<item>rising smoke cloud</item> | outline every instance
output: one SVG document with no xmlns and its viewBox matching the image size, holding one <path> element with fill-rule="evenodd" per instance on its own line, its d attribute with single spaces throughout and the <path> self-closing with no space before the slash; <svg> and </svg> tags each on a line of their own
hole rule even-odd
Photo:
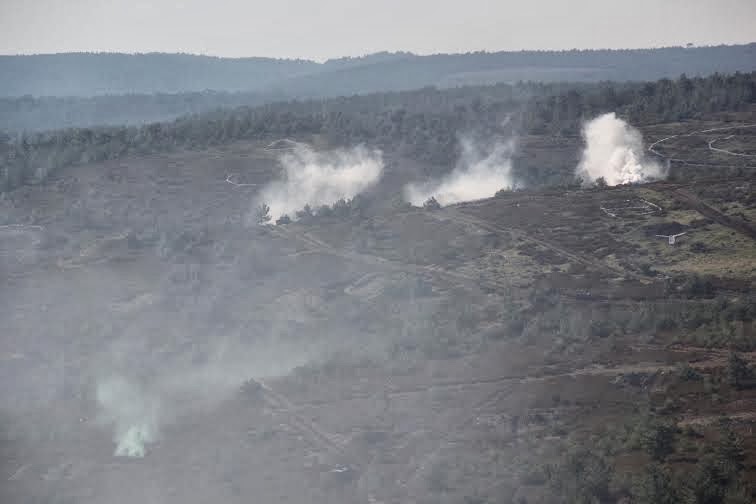
<svg viewBox="0 0 756 504">
<path fill-rule="evenodd" d="M 96 396 L 101 413 L 99 419 L 101 423 L 114 425 L 115 456 L 136 457 L 143 457 L 145 453 L 145 445 L 154 442 L 158 439 L 159 426 L 161 422 L 161 402 L 158 397 L 122 377 L 110 377 L 97 384 Z"/>
<path fill-rule="evenodd" d="M 511 189 L 514 185 L 512 174 L 512 158 L 515 148 L 515 140 L 497 141 L 489 145 L 483 145 L 469 138 L 460 139 L 462 153 L 455 169 L 443 178 L 425 183 L 411 183 L 404 187 L 404 198 L 415 206 L 419 206 L 433 196 L 441 206 L 491 197 L 500 189 Z"/>
<path fill-rule="evenodd" d="M 256 198 L 255 207 L 265 202 L 270 208 L 270 216 L 274 221 L 283 215 L 295 218 L 295 213 L 308 205 L 314 208 L 319 206 L 332 204 L 342 199 L 348 200 L 372 186 L 380 179 L 384 168 L 381 152 L 374 150 L 369 150 L 360 146 L 349 149 L 341 149 L 328 152 L 317 152 L 306 146 L 299 144 L 291 151 L 281 156 L 280 161 L 284 169 L 283 179 L 274 181 L 263 188 Z"/>
<path fill-rule="evenodd" d="M 661 164 L 645 156 L 645 150 L 641 133 L 613 113 L 607 113 L 588 122 L 583 126 L 582 135 L 586 145 L 575 174 L 586 184 L 591 185 L 601 178 L 610 186 L 622 184 L 638 183 L 666 177 L 666 173 Z"/>
<path fill-rule="evenodd" d="M 98 422 L 103 428 L 113 428 L 113 440 L 116 446 L 113 456 L 141 458 L 146 455 L 150 444 L 160 440 L 164 428 L 203 411 L 210 411 L 220 403 L 236 394 L 243 383 L 250 379 L 263 379 L 287 374 L 296 367 L 322 358 L 321 351 L 315 344 L 285 343 L 279 340 L 274 333 L 252 345 L 229 341 L 218 345 L 218 351 L 202 366 L 166 363 L 162 370 L 148 378 L 137 378 L 127 371 L 122 370 L 99 379 L 96 388 L 96 397 L 98 405 Z"/>
</svg>

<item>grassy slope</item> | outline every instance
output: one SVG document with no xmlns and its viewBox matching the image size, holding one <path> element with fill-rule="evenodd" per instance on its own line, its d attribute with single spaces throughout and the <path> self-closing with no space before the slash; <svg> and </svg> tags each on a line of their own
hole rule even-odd
<svg viewBox="0 0 756 504">
<path fill-rule="evenodd" d="M 34 221 L 45 230 L 3 230 L 3 307 L 4 360 L 11 371 L 2 392 L 8 404 L 49 394 L 50 399 L 30 406 L 29 423 L 40 422 L 39 412 L 58 415 L 57 434 L 44 444 L 21 439 L 14 469 L 32 464 L 8 489 L 20 496 L 60 495 L 86 502 L 146 500 L 159 495 L 171 502 L 242 502 L 253 494 L 265 502 L 286 497 L 290 502 L 353 502 L 358 501 L 483 502 L 524 497 L 530 502 L 554 502 L 553 484 L 568 481 L 553 474 L 580 445 L 605 459 L 616 468 L 607 484 L 614 499 L 628 491 L 651 459 L 643 441 L 654 420 L 678 424 L 671 453 L 661 462 L 684 478 L 719 441 L 722 418 L 745 440 L 747 476 L 752 478 L 756 449 L 751 436 L 756 390 L 731 386 L 726 379 L 728 349 L 734 341 L 754 341 L 753 323 L 726 319 L 727 307 L 753 304 L 754 241 L 712 222 L 669 196 L 669 184 L 582 191 L 521 192 L 437 212 L 386 209 L 367 220 L 328 218 L 266 230 L 244 227 L 254 188 L 232 186 L 224 181 L 230 172 L 246 183 L 269 181 L 276 168 L 264 144 L 246 141 L 207 151 L 132 158 L 64 170 L 45 183 L 11 192 L 0 204 L 8 222 Z M 91 389 L 97 368 L 118 350 L 126 364 L 179 370 L 214 362 L 228 368 L 229 353 L 257 362 L 249 347 L 275 361 L 307 348 L 318 358 L 288 364 L 295 372 L 269 384 L 297 408 L 266 396 L 259 405 L 233 393 L 214 406 L 173 422 L 143 462 L 112 459 L 109 434 L 85 419 L 97 417 Z M 712 205 L 738 205 L 753 213 L 754 202 L 734 191 L 743 178 L 704 186 L 682 184 Z M 653 215 L 606 216 L 599 207 L 644 197 L 664 208 Z M 673 247 L 646 234 L 644 227 L 674 223 L 698 226 Z M 690 274 L 713 274 L 711 289 L 701 293 L 685 286 Z M 61 354 L 66 355 L 67 385 L 55 385 L 55 370 Z M 689 363 L 700 377 L 686 380 L 681 363 Z M 331 472 L 345 464 L 357 468 L 353 476 Z M 690 250 L 693 242 L 706 245 L 704 253 Z M 264 334 L 276 334 L 272 342 L 257 341 Z M 741 353 L 752 364 L 754 353 Z"/>
</svg>

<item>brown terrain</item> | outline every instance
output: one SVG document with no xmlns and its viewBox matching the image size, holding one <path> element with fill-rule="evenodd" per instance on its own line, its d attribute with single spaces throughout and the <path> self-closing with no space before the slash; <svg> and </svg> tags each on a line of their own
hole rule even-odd
<svg viewBox="0 0 756 504">
<path fill-rule="evenodd" d="M 548 473 L 578 448 L 610 460 L 609 502 L 618 502 L 652 457 L 632 439 L 649 418 L 661 418 L 677 427 L 673 448 L 663 462 L 678 474 L 690 473 L 725 427 L 744 440 L 746 481 L 756 485 L 756 387 L 727 381 L 732 351 L 752 365 L 756 362 L 754 321 L 738 314 L 753 308 L 756 248 L 753 152 L 756 127 L 693 133 L 731 126 L 719 122 L 651 126 L 643 131 L 656 154 L 672 159 L 678 175 L 665 182 L 600 189 L 524 190 L 433 211 L 394 205 L 361 217 L 323 217 L 276 227 L 249 224 L 253 194 L 278 170 L 268 142 L 243 142 L 205 151 L 136 157 L 66 169 L 40 185 L 23 187 L 0 199 L 0 332 L 0 395 L 4 402 L 0 498 L 1 502 L 120 503 L 286 502 L 291 503 L 436 503 L 563 502 Z M 143 458 L 114 457 L 113 427 L 98 406 L 97 383 L 113 375 L 126 377 L 161 399 L 160 431 Z M 687 179 L 678 174 L 692 159 L 709 169 Z M 685 232 L 673 246 L 657 236 Z"/>
</svg>

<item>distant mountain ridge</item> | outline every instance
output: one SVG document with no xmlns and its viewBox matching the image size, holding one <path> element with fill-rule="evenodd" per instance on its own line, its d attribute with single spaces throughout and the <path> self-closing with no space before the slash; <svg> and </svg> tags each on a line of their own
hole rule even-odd
<svg viewBox="0 0 756 504">
<path fill-rule="evenodd" d="M 40 55 L 0 56 L 0 97 L 38 96 L 60 96 L 83 97 L 111 95 L 202 92 L 208 90 L 231 92 L 256 92 L 285 99 L 347 95 L 378 91 L 404 90 L 428 86 L 451 86 L 525 80 L 546 81 L 652 80 L 680 75 L 699 76 L 715 73 L 749 72 L 756 69 L 756 43 L 741 45 L 685 48 L 679 47 L 652 49 L 490 52 L 456 54 L 418 55 L 406 52 L 382 52 L 364 56 L 333 59 L 322 63 L 306 60 L 291 60 L 253 57 L 247 58 L 228 58 L 183 54 L 152 53 L 142 54 L 100 53 L 71 53 Z"/>
<path fill-rule="evenodd" d="M 19 56 L 0 56 L 0 96 L 58 96 L 85 97 L 101 95 L 114 95 L 193 92 L 212 90 L 235 92 L 257 90 L 270 86 L 284 79 L 316 71 L 320 67 L 319 63 L 303 60 L 280 60 L 268 58 L 239 58 L 235 59 L 196 55 L 156 53 L 138 54 L 108 53 L 66 53 L 58 54 Z"/>
</svg>

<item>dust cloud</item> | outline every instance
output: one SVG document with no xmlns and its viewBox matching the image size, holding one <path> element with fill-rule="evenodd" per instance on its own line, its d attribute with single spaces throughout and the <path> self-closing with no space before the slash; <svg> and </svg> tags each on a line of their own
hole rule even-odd
<svg viewBox="0 0 756 504">
<path fill-rule="evenodd" d="M 600 178 L 609 186 L 637 183 L 663 178 L 667 175 L 662 165 L 646 156 L 641 133 L 612 112 L 599 116 L 583 125 L 582 135 L 586 145 L 575 174 L 586 185 L 594 185 Z"/>
<path fill-rule="evenodd" d="M 274 221 L 284 215 L 295 218 L 296 212 L 308 205 L 313 208 L 334 203 L 342 199 L 349 200 L 377 183 L 382 176 L 384 165 L 381 152 L 360 146 L 324 152 L 318 152 L 307 146 L 300 144 L 280 157 L 280 162 L 283 168 L 282 178 L 272 182 L 262 189 L 255 199 L 255 207 L 264 203 L 270 207 L 270 217 Z"/>
<path fill-rule="evenodd" d="M 512 174 L 512 158 L 516 145 L 514 139 L 498 140 L 491 143 L 481 143 L 469 138 L 461 138 L 462 153 L 455 169 L 441 179 L 422 183 L 411 183 L 404 187 L 404 198 L 414 206 L 419 206 L 432 197 L 442 206 L 468 201 L 476 200 L 494 196 L 499 190 L 510 189 L 515 185 Z"/>
</svg>

